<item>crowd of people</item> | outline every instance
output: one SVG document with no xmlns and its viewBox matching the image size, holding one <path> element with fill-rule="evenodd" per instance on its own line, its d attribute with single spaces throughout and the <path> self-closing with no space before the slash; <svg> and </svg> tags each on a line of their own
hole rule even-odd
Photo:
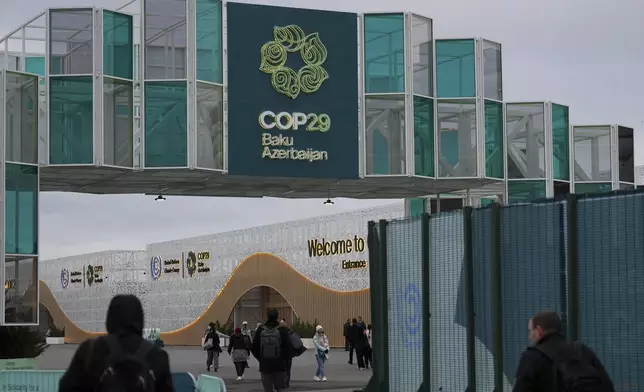
<svg viewBox="0 0 644 392">
<path fill-rule="evenodd" d="M 77 349 L 67 370 L 59 382 L 59 392 L 78 392 L 83 391 L 174 392 L 168 354 L 159 346 L 143 338 L 144 314 L 140 300 L 135 295 L 117 295 L 111 300 L 106 317 L 107 335 L 85 341 Z M 590 348 L 580 342 L 568 343 L 564 337 L 562 323 L 557 313 L 548 311 L 535 314 L 528 322 L 528 333 L 531 344 L 522 354 L 514 381 L 513 392 L 553 391 L 586 392 L 615 392 L 615 387 L 601 362 Z M 227 350 L 235 365 L 238 380 L 242 379 L 251 354 L 258 360 L 262 386 L 265 392 L 283 391 L 290 386 L 292 360 L 306 351 L 301 338 L 282 320 L 278 322 L 278 312 L 271 308 L 267 313 L 267 321 L 251 333 L 246 322 L 231 335 Z M 349 353 L 349 364 L 353 364 L 353 352 L 356 354 L 358 370 L 363 370 L 372 367 L 371 328 L 360 317 L 347 321 L 344 325 L 345 348 Z M 329 342 L 322 326 L 317 325 L 313 339 L 317 368 L 314 377 L 315 381 L 327 381 L 325 365 L 329 357 Z M 207 354 L 206 361 L 207 371 L 219 369 L 219 355 L 222 351 L 220 338 L 213 322 L 205 333 L 203 347 Z"/>
</svg>

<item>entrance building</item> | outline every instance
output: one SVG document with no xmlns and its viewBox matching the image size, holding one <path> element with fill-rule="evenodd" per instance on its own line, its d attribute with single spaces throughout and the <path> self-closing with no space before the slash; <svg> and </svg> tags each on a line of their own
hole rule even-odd
<svg viewBox="0 0 644 392">
<path fill-rule="evenodd" d="M 0 39 L 0 246 L 0 280 L 6 282 L 0 300 L 0 325 L 37 325 L 43 266 L 38 259 L 38 195 L 42 190 L 101 194 L 134 193 L 170 196 L 175 195 L 296 198 L 333 197 L 404 199 L 407 215 L 493 201 L 522 202 L 537 198 L 634 186 L 633 128 L 608 124 L 570 126 L 570 107 L 549 101 L 507 102 L 503 87 L 502 45 L 482 38 L 442 39 L 434 37 L 432 18 L 410 12 L 354 13 L 278 7 L 213 0 L 135 0 L 116 10 L 93 8 L 47 9 Z M 90 279 L 85 270 L 83 276 L 72 275 L 69 280 Z"/>
</svg>

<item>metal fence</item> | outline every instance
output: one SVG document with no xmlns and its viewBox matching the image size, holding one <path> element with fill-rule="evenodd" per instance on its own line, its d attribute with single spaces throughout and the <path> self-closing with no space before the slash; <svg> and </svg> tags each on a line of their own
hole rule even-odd
<svg viewBox="0 0 644 392">
<path fill-rule="evenodd" d="M 504 206 L 496 204 L 484 208 L 422 216 L 401 220 L 369 222 L 370 275 L 373 327 L 374 371 L 366 391 L 408 392 L 425 391 L 511 392 L 520 355 L 528 344 L 527 320 L 536 312 L 548 309 L 560 312 L 569 341 L 579 340 L 589 345 L 604 363 L 619 392 L 644 389 L 644 292 L 644 193 L 639 191 L 592 195 L 570 195 L 564 200 L 549 200 Z"/>
</svg>

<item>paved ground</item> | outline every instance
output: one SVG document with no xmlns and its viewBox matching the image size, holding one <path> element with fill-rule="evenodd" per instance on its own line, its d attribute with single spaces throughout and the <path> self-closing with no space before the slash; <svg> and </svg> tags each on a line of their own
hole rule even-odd
<svg viewBox="0 0 644 392">
<path fill-rule="evenodd" d="M 349 391 L 366 386 L 371 376 L 371 370 L 363 371 L 358 371 L 355 366 L 347 365 L 348 354 L 342 350 L 332 350 L 330 354 L 330 360 L 327 364 L 326 371 L 329 381 L 325 383 L 312 381 L 316 368 L 315 359 L 310 350 L 302 356 L 295 359 L 293 364 L 291 389 L 288 391 L 320 391 L 324 390 Z M 251 368 L 246 370 L 244 381 L 237 382 L 234 366 L 228 354 L 224 352 L 220 359 L 220 368 L 218 372 L 210 374 L 223 378 L 226 382 L 228 391 L 235 392 L 262 392 L 257 362 L 252 358 L 250 364 Z M 165 347 L 171 359 L 171 368 L 173 372 L 190 372 L 197 378 L 199 374 L 205 373 L 205 353 L 199 347 Z M 77 347 L 76 345 L 62 345 L 58 346 L 50 346 L 44 354 L 38 358 L 39 368 L 45 370 L 62 370 L 66 369 Z"/>
</svg>

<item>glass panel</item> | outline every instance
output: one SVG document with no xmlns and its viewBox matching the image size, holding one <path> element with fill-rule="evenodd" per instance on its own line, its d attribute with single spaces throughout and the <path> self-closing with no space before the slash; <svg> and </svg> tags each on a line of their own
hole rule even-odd
<svg viewBox="0 0 644 392">
<path fill-rule="evenodd" d="M 405 174 L 405 164 L 406 160 L 405 149 L 405 118 L 404 95 L 397 96 L 368 96 L 366 100 L 366 140 L 367 144 L 366 163 L 366 174 Z"/>
<path fill-rule="evenodd" d="M 509 203 L 522 202 L 529 202 L 538 199 L 542 199 L 546 197 L 546 182 L 538 180 L 526 180 L 524 181 L 508 181 L 508 197 Z"/>
<path fill-rule="evenodd" d="M 187 43 L 186 32 L 186 0 L 143 0 L 145 11 L 145 75 L 145 79 L 181 79 L 186 78 L 186 47 Z"/>
<path fill-rule="evenodd" d="M 364 15 L 365 87 L 365 93 L 396 93 L 405 91 L 404 64 L 404 14 L 390 14 L 370 15 Z"/>
<path fill-rule="evenodd" d="M 34 166 L 6 163 L 5 172 L 5 250 L 5 254 L 38 254 L 38 167 Z"/>
<path fill-rule="evenodd" d="M 486 177 L 495 178 L 504 178 L 504 157 L 503 134 L 503 106 L 501 103 L 485 100 L 485 107 L 485 169 Z"/>
<path fill-rule="evenodd" d="M 196 79 L 217 83 L 222 83 L 223 64 L 222 47 L 222 20 L 221 9 L 222 5 L 220 0 L 196 0 L 196 37 L 197 55 L 196 59 L 197 69 Z"/>
<path fill-rule="evenodd" d="M 502 60 L 501 45 L 497 43 L 485 40 L 483 40 L 483 56 L 484 78 L 484 97 L 487 98 L 502 101 L 503 99 L 502 72 Z"/>
<path fill-rule="evenodd" d="M 435 177 L 434 132 L 434 105 L 433 100 L 422 97 L 414 96 L 414 124 L 415 174 L 424 176 Z"/>
<path fill-rule="evenodd" d="M 584 127 L 573 126 L 574 150 L 574 157 L 575 161 L 574 170 L 575 181 L 599 181 L 608 182 L 612 180 L 611 169 L 611 155 L 610 126 Z"/>
<path fill-rule="evenodd" d="M 28 258 L 12 256 L 6 256 L 5 261 L 5 307 L 4 320 L 6 324 L 36 324 L 38 320 L 38 262 L 37 258 Z"/>
<path fill-rule="evenodd" d="M 570 151 L 569 128 L 569 107 L 552 103 L 552 127 L 553 149 L 553 178 L 556 180 L 570 180 Z"/>
<path fill-rule="evenodd" d="M 187 167 L 187 86 L 186 82 L 147 82 L 145 86 L 145 167 Z"/>
<path fill-rule="evenodd" d="M 93 164 L 93 81 L 91 76 L 84 77 L 50 77 L 50 114 L 49 118 L 50 126 L 49 134 L 50 146 L 50 155 L 49 160 L 50 164 Z"/>
<path fill-rule="evenodd" d="M 126 79 L 133 79 L 133 24 L 131 16 L 108 11 L 103 11 L 103 72 L 105 75 L 114 76 Z"/>
<path fill-rule="evenodd" d="M 618 143 L 619 165 L 619 181 L 622 182 L 634 183 L 634 142 L 633 129 L 620 126 L 618 128 Z"/>
<path fill-rule="evenodd" d="M 619 184 L 619 189 L 622 190 L 630 190 L 635 189 L 635 188 L 634 184 L 627 183 L 621 182 Z"/>
<path fill-rule="evenodd" d="M 5 115 L 6 127 L 6 161 L 38 164 L 38 158 L 38 77 L 16 73 L 7 71 L 6 76 L 6 111 Z"/>
<path fill-rule="evenodd" d="M 574 188 L 574 192 L 577 194 L 602 193 L 612 191 L 612 183 L 575 183 Z"/>
<path fill-rule="evenodd" d="M 104 144 L 104 164 L 109 165 L 125 167 L 133 167 L 133 87 L 131 82 L 113 79 L 104 76 L 104 100 L 103 104 L 104 112 L 104 128 L 103 132 Z"/>
<path fill-rule="evenodd" d="M 412 19 L 412 47 L 413 69 L 413 93 L 428 96 L 433 96 L 433 61 L 432 28 L 432 19 L 424 18 L 413 14 Z"/>
<path fill-rule="evenodd" d="M 49 35 L 50 43 L 50 74 L 54 75 L 59 74 L 93 74 L 93 13 L 92 9 L 66 9 L 64 10 L 51 10 L 50 13 Z"/>
<path fill-rule="evenodd" d="M 412 199 L 407 199 L 409 200 L 410 212 L 410 216 L 413 217 L 419 216 L 426 212 L 426 199 L 424 198 L 410 198 Z"/>
<path fill-rule="evenodd" d="M 45 57 L 25 57 L 25 72 L 36 74 L 41 76 L 45 76 Z"/>
<path fill-rule="evenodd" d="M 431 198 L 430 203 L 430 210 L 431 214 L 435 214 L 460 210 L 463 208 L 463 198 L 445 197 L 441 197 L 440 200 L 435 198 Z"/>
<path fill-rule="evenodd" d="M 476 93 L 475 84 L 475 40 L 467 39 L 469 40 L 436 40 L 437 87 L 438 97 L 450 98 L 467 97 L 475 97 Z"/>
<path fill-rule="evenodd" d="M 545 136 L 544 103 L 514 103 L 506 105 L 506 128 L 508 148 L 507 164 L 508 168 L 508 179 L 535 178 L 545 178 Z"/>
<path fill-rule="evenodd" d="M 476 106 L 474 101 L 444 101 L 438 103 L 439 173 L 439 177 L 477 177 L 477 146 L 476 123 Z"/>
<path fill-rule="evenodd" d="M 222 87 L 214 86 L 203 83 L 197 83 L 197 167 L 203 168 L 223 170 L 223 155 L 224 149 L 223 136 L 223 98 Z"/>
<path fill-rule="evenodd" d="M 553 189 L 554 197 L 558 199 L 562 198 L 567 195 L 571 193 L 571 186 L 569 182 L 563 181 L 555 181 L 557 180 L 553 181 Z"/>
</svg>

